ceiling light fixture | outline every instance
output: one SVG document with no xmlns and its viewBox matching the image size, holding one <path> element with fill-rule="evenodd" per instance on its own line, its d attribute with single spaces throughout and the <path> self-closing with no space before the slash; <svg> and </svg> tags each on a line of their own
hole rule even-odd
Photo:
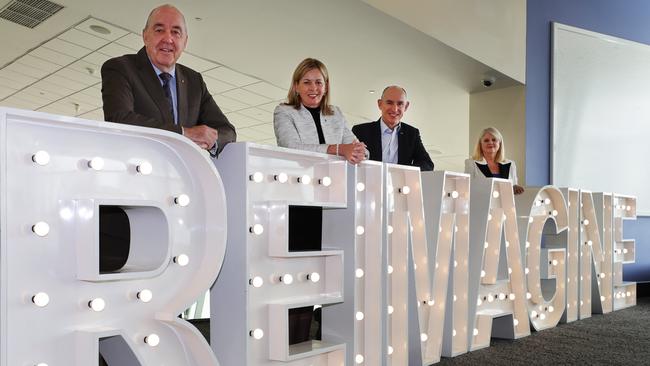
<svg viewBox="0 0 650 366">
<path fill-rule="evenodd" d="M 107 28 L 103 26 L 94 24 L 89 26 L 90 29 L 95 32 L 98 33 L 106 35 L 111 34 L 111 31 Z"/>
</svg>

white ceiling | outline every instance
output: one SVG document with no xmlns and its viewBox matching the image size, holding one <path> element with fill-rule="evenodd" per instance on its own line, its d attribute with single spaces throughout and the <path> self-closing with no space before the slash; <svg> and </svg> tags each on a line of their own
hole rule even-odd
<svg viewBox="0 0 650 366">
<path fill-rule="evenodd" d="M 238 129 L 238 139 L 273 144 L 272 110 L 285 97 L 293 67 L 307 56 L 323 59 L 330 70 L 334 103 L 340 106 L 351 124 L 377 119 L 376 93 L 386 85 L 397 83 L 407 87 L 412 105 L 406 116 L 408 121 L 421 129 L 425 145 L 431 152 L 437 169 L 460 169 L 468 150 L 467 139 L 468 111 L 456 111 L 454 105 L 466 109 L 470 92 L 481 89 L 480 78 L 487 73 L 498 75 L 501 87 L 516 85 L 515 81 L 358 0 L 256 0 L 209 2 L 187 0 L 175 3 L 186 15 L 190 37 L 188 47 L 180 62 L 202 73 L 214 98 Z M 150 9 L 159 4 L 151 2 L 80 0 L 62 0 L 63 10 L 32 30 L 0 19 L 0 33 L 14 35 L 2 39 L 3 52 L 0 56 L 0 105 L 102 120 L 99 67 L 108 58 L 135 52 L 143 45 L 139 32 Z M 93 31 L 89 25 L 98 23 L 112 31 L 107 36 Z"/>
<path fill-rule="evenodd" d="M 137 52 L 142 46 L 142 36 L 94 18 L 89 18 L 18 58 L 0 70 L 0 105 L 96 120 L 103 120 L 100 68 L 104 61 L 123 54 Z M 275 139 L 271 123 L 273 109 L 286 95 L 285 90 L 260 79 L 240 73 L 215 62 L 209 61 L 186 52 L 180 62 L 202 73 L 208 88 L 223 111 L 236 126 L 240 139 L 275 145 Z M 110 34 L 101 34 L 91 29 L 91 25 L 104 27 Z"/>
</svg>

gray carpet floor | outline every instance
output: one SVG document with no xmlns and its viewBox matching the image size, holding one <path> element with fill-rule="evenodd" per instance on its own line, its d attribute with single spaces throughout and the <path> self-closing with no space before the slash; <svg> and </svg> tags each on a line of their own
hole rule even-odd
<svg viewBox="0 0 650 366">
<path fill-rule="evenodd" d="M 566 324 L 559 324 L 557 327 L 539 332 L 533 332 L 530 336 L 516 340 L 492 339 L 490 347 L 453 358 L 443 358 L 437 365 L 505 365 L 509 366 L 530 365 L 650 365 L 650 297 L 637 298 L 637 306 L 603 315 L 595 314 L 590 318 Z M 209 320 L 192 321 L 209 340 Z"/>
<path fill-rule="evenodd" d="M 530 336 L 516 340 L 492 339 L 491 347 L 469 353 L 450 359 L 444 358 L 438 365 L 650 365 L 650 297 L 637 298 L 637 306 L 603 315 L 595 314 L 590 318 L 566 324 L 560 324 L 554 328 L 538 332 L 533 332 Z"/>
</svg>

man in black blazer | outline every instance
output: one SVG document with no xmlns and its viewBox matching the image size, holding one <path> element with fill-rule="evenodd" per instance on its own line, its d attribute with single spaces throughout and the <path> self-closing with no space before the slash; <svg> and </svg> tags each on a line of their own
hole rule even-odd
<svg viewBox="0 0 650 366">
<path fill-rule="evenodd" d="M 378 106 L 381 112 L 381 117 L 378 121 L 365 123 L 353 126 L 352 131 L 359 140 L 365 143 L 370 153 L 370 160 L 380 161 L 415 166 L 419 166 L 422 171 L 430 171 L 434 169 L 434 164 L 424 147 L 420 135 L 419 130 L 401 121 L 401 119 L 409 106 L 405 89 L 398 86 L 389 86 L 384 89 L 381 97 L 378 101 Z"/>
<path fill-rule="evenodd" d="M 208 91 L 200 73 L 176 63 L 185 48 L 188 36 L 184 17 L 180 11 L 171 5 L 163 5 L 151 11 L 143 32 L 144 47 L 136 54 L 126 55 L 108 60 L 102 65 L 102 93 L 104 116 L 107 121 L 158 128 L 180 133 L 189 138 L 202 148 L 209 151 L 214 155 L 228 143 L 236 140 L 235 128 L 221 111 Z"/>
</svg>

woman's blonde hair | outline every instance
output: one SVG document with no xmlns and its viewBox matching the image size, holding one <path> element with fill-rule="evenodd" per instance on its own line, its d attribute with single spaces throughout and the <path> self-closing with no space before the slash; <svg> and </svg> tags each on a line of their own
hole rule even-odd
<svg viewBox="0 0 650 366">
<path fill-rule="evenodd" d="M 481 141 L 485 135 L 489 133 L 495 137 L 499 141 L 500 145 L 495 158 L 496 162 L 501 162 L 505 161 L 505 146 L 502 135 L 496 128 L 492 127 L 486 127 L 480 134 L 476 144 L 474 150 L 472 157 L 475 160 L 479 161 L 485 158 L 484 157 L 481 147 Z"/>
<path fill-rule="evenodd" d="M 296 68 L 293 74 L 291 84 L 287 98 L 287 105 L 290 105 L 297 109 L 300 109 L 301 101 L 300 97 L 296 89 L 296 86 L 304 76 L 308 72 L 315 69 L 319 70 L 323 76 L 325 85 L 325 92 L 320 104 L 322 115 L 330 115 L 334 114 L 334 110 L 329 101 L 329 78 L 327 69 L 321 61 L 313 58 L 305 58 Z"/>
</svg>

